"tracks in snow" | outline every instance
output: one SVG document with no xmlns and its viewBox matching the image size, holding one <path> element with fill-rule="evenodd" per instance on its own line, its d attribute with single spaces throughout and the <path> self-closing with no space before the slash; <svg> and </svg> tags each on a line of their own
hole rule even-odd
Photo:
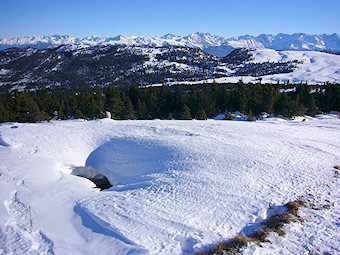
<svg viewBox="0 0 340 255">
<path fill-rule="evenodd" d="M 4 224 L 4 229 L 0 230 L 0 253 L 7 254 L 54 254 L 53 248 L 54 244 L 49 240 L 47 236 L 34 226 L 32 222 L 32 213 L 30 207 L 26 205 L 19 200 L 17 194 L 16 190 L 9 201 L 5 201 L 5 206 L 11 218 Z"/>
</svg>

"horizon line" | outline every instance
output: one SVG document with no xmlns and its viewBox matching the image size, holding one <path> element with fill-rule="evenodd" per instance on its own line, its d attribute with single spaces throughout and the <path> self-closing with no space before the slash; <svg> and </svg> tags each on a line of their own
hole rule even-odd
<svg viewBox="0 0 340 255">
<path fill-rule="evenodd" d="M 300 34 L 313 36 L 322 35 L 329 35 L 327 36 L 335 35 L 339 35 L 340 33 L 336 32 L 332 33 L 325 33 L 313 34 L 301 32 L 287 33 L 279 33 L 275 34 L 267 33 L 262 33 L 257 35 L 245 34 L 236 36 L 228 37 L 222 36 L 208 32 L 195 32 L 185 35 L 178 35 L 170 33 L 167 33 L 163 35 L 158 36 L 156 35 L 151 36 L 141 35 L 132 35 L 120 34 L 112 36 L 90 35 L 83 37 L 79 37 L 67 34 L 62 34 L 40 35 L 29 35 L 13 37 L 0 37 L 0 39 L 15 39 L 22 38 L 43 37 L 50 37 L 57 36 L 64 37 L 66 36 L 77 39 L 86 39 L 90 37 L 107 38 L 113 38 L 121 36 L 134 37 L 144 37 L 159 38 L 163 37 L 167 35 L 172 35 L 180 37 L 184 37 L 196 34 L 200 34 L 216 36 L 221 37 L 225 39 L 228 39 L 242 37 L 246 36 L 257 37 L 262 35 L 277 36 L 282 34 L 283 35 L 298 35 Z"/>
</svg>

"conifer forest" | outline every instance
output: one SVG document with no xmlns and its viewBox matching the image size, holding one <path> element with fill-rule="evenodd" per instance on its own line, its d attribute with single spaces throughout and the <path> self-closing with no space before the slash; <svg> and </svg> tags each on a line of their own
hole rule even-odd
<svg viewBox="0 0 340 255">
<path fill-rule="evenodd" d="M 0 122 L 36 122 L 54 119 L 82 118 L 87 119 L 104 118 L 106 110 L 111 113 L 111 118 L 118 120 L 131 119 L 197 119 L 202 120 L 214 117 L 221 113 L 225 114 L 225 119 L 233 118 L 229 113 L 238 111 L 253 117 L 265 112 L 288 117 L 306 114 L 312 116 L 322 112 L 340 111 L 340 86 L 336 84 L 312 85 L 302 84 L 271 84 L 251 83 L 247 84 L 240 81 L 235 84 L 226 84 L 208 83 L 197 85 L 184 85 L 139 87 L 135 86 L 127 87 L 100 87 L 81 90 L 68 89 L 58 90 L 49 90 L 45 88 L 32 91 L 12 91 L 2 95 L 0 99 Z"/>
</svg>

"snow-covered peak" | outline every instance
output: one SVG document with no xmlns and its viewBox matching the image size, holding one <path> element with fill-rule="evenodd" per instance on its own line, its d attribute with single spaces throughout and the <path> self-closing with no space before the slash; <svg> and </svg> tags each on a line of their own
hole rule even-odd
<svg viewBox="0 0 340 255">
<path fill-rule="evenodd" d="M 170 33 L 169 33 L 161 37 L 159 38 L 161 39 L 173 39 L 177 38 L 177 36 Z"/>
<path fill-rule="evenodd" d="M 0 41 L 1 45 L 5 44 L 13 46 L 31 45 L 33 46 L 37 44 L 41 44 L 46 43 L 54 45 L 68 44 L 72 44 L 76 42 L 78 40 L 77 38 L 66 35 L 62 35 L 62 36 L 58 35 L 55 35 L 51 36 L 28 36 L 24 37 L 6 38 L 1 38 Z"/>
<path fill-rule="evenodd" d="M 192 34 L 191 34 L 188 36 L 183 38 L 185 39 L 194 46 L 203 49 L 207 47 L 214 46 L 220 46 L 224 41 L 225 43 L 226 39 L 222 37 L 214 35 L 209 34 L 211 33 L 206 33 L 199 32 Z"/>
<path fill-rule="evenodd" d="M 113 37 L 109 37 L 91 36 L 80 39 L 66 35 L 40 36 L 30 36 L 18 38 L 0 38 L 0 50 L 12 47 L 24 47 L 33 46 L 37 48 L 44 48 L 55 47 L 64 44 L 71 44 L 80 47 L 103 45 L 129 45 L 152 46 L 169 46 L 167 45 L 199 48 L 211 54 L 218 56 L 224 56 L 231 52 L 234 48 L 261 49 L 265 48 L 279 50 L 309 50 L 320 51 L 325 50 L 336 51 L 340 51 L 340 35 L 335 33 L 330 35 L 326 34 L 316 35 L 311 35 L 302 33 L 288 34 L 280 33 L 276 35 L 262 34 L 256 37 L 249 35 L 240 36 L 226 39 L 226 38 L 208 33 L 199 32 L 184 36 L 180 36 L 169 34 L 160 37 L 140 36 L 132 36 L 120 35 Z"/>
<path fill-rule="evenodd" d="M 110 37 L 90 36 L 80 39 L 69 36 L 60 36 L 56 35 L 52 36 L 32 36 L 13 38 L 9 39 L 5 38 L 0 38 L 0 49 L 3 49 L 11 47 L 22 47 L 33 46 L 39 48 L 44 48 L 53 47 L 64 44 L 74 44 L 80 47 L 103 45 L 115 45 L 119 44 L 124 45 L 144 45 L 160 46 L 169 45 L 189 47 L 193 47 L 203 49 L 210 46 L 220 46 L 225 40 L 225 38 L 201 32 L 188 35 L 189 36 L 177 36 L 172 34 L 168 34 L 161 37 L 133 36 L 119 35 L 115 37 Z"/>
</svg>

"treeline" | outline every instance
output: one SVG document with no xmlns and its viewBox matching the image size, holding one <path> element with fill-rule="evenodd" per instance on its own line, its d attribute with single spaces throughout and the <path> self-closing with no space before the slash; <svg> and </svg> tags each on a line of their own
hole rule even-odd
<svg viewBox="0 0 340 255">
<path fill-rule="evenodd" d="M 134 86 L 127 88 L 112 87 L 89 89 L 78 91 L 71 90 L 53 91 L 42 89 L 36 91 L 12 92 L 3 95 L 0 101 L 0 122 L 35 122 L 53 119 L 83 118 L 90 119 L 104 117 L 106 111 L 110 112 L 113 119 L 152 119 L 156 118 L 163 119 L 205 119 L 214 117 L 221 113 L 226 113 L 234 111 L 256 116 L 263 112 L 273 113 L 287 117 L 307 114 L 313 116 L 320 112 L 328 112 L 332 110 L 340 111 L 340 85 L 327 84 L 320 86 L 312 86 L 305 84 L 294 85 L 253 84 L 245 84 L 240 82 L 236 84 L 221 84 L 183 85 L 140 88 Z"/>
</svg>

